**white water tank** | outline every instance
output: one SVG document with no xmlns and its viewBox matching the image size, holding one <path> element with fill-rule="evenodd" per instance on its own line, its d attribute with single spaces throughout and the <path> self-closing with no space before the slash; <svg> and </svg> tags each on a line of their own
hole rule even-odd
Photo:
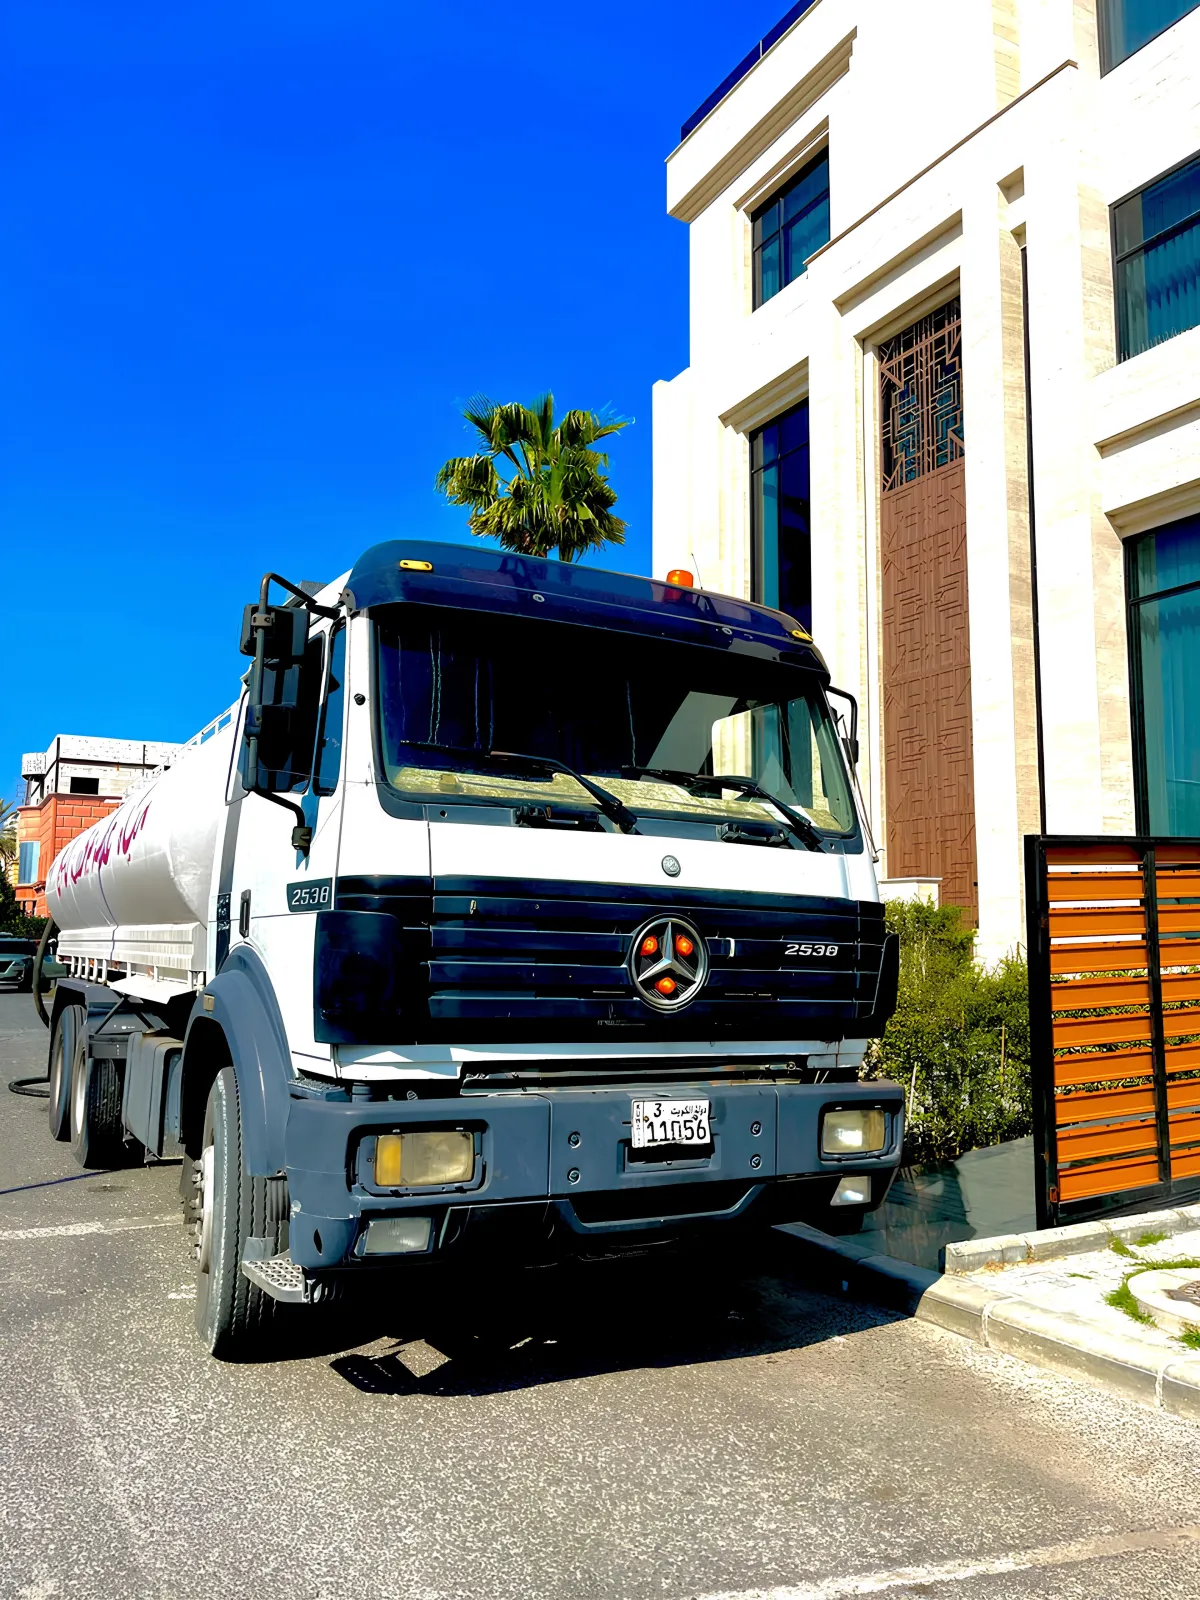
<svg viewBox="0 0 1200 1600">
<path fill-rule="evenodd" d="M 218 824 L 223 814 L 232 761 L 236 717 L 221 730 L 184 753 L 174 766 L 131 794 L 117 810 L 78 836 L 53 860 L 45 887 L 49 913 L 62 931 L 112 927 L 207 923 Z"/>
</svg>

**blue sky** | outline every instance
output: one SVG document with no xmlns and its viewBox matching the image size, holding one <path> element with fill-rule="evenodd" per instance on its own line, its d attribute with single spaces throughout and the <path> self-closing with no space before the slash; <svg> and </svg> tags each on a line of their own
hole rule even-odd
<svg viewBox="0 0 1200 1600">
<path fill-rule="evenodd" d="M 371 542 L 404 534 L 466 539 L 463 514 L 439 501 L 431 485 L 439 464 L 468 445 L 457 404 L 475 391 L 524 400 L 550 387 L 561 405 L 612 406 L 637 421 L 614 445 L 612 475 L 631 534 L 607 564 L 646 571 L 650 562 L 651 384 L 687 365 L 686 228 L 665 216 L 663 162 L 684 119 L 786 8 L 786 1 L 674 4 L 656 0 L 510 11 L 477 2 L 412 5 L 408 0 L 211 0 L 207 5 L 44 0 L 7 9 L 0 30 L 4 142 L 0 170 L 0 528 L 6 567 L 5 692 L 0 703 L 0 795 L 14 796 L 21 751 L 43 749 L 57 732 L 181 740 L 232 699 L 243 664 L 235 649 L 241 607 L 268 566 L 296 578 L 331 578 Z"/>
</svg>

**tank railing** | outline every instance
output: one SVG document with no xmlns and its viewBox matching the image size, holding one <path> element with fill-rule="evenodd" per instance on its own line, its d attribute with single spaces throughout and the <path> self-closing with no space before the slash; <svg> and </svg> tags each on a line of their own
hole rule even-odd
<svg viewBox="0 0 1200 1600">
<path fill-rule="evenodd" d="M 125 798 L 135 794 L 161 776 L 194 749 L 207 742 L 231 723 L 237 715 L 240 699 L 215 717 L 181 746 L 172 760 L 162 763 L 144 774 L 140 780 L 126 791 Z"/>
</svg>

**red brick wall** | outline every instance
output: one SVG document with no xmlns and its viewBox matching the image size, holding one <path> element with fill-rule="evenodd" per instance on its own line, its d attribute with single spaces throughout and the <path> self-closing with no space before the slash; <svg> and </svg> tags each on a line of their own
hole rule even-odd
<svg viewBox="0 0 1200 1600">
<path fill-rule="evenodd" d="M 44 890 L 50 866 L 57 854 L 73 839 L 99 819 L 111 813 L 121 803 L 117 798 L 56 793 L 39 805 L 20 808 L 18 829 L 19 843 L 38 841 L 40 845 L 37 883 L 17 886 L 17 898 L 29 914 L 43 916 L 48 914 Z"/>
</svg>

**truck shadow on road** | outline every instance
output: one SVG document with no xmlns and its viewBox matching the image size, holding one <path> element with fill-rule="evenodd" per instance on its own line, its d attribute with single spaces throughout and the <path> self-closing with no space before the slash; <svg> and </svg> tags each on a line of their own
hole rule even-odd
<svg viewBox="0 0 1200 1600">
<path fill-rule="evenodd" d="M 806 1346 L 848 1336 L 897 1319 L 900 1314 L 845 1299 L 839 1283 L 818 1284 L 803 1276 L 789 1247 L 771 1243 L 738 1257 L 669 1256 L 566 1264 L 506 1273 L 497 1270 L 413 1281 L 413 1301 L 397 1304 L 391 1314 L 365 1314 L 352 1304 L 336 1309 L 336 1324 L 354 1349 L 335 1356 L 331 1369 L 362 1393 L 446 1397 L 479 1396 L 630 1369 L 671 1367 L 754 1356 L 778 1357 Z M 364 1350 L 369 1323 L 379 1332 Z"/>
</svg>

